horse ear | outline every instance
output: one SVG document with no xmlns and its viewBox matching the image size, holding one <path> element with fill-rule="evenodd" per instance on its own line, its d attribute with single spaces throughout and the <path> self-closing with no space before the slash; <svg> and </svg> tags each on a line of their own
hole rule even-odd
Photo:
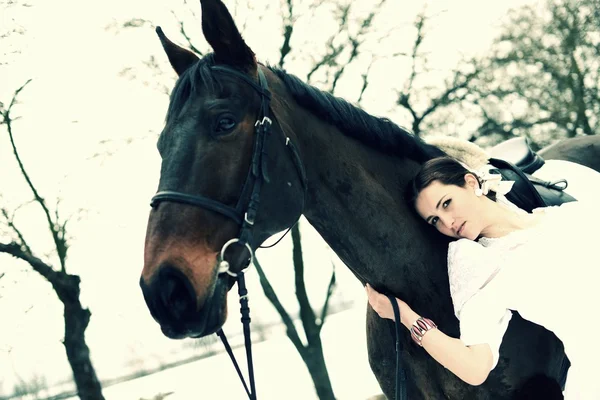
<svg viewBox="0 0 600 400">
<path fill-rule="evenodd" d="M 236 67 L 244 71 L 251 73 L 256 72 L 257 66 L 255 55 L 251 49 L 246 44 L 236 26 L 228 10 L 221 0 L 201 0 L 202 16 L 202 27 L 204 35 L 207 41 L 211 46 L 214 52 L 214 57 L 216 62 Z"/>
<path fill-rule="evenodd" d="M 159 25 L 156 29 L 157 34 L 172 66 L 178 75 L 180 75 L 192 65 L 200 59 L 192 52 L 177 45 L 168 39 Z"/>
</svg>

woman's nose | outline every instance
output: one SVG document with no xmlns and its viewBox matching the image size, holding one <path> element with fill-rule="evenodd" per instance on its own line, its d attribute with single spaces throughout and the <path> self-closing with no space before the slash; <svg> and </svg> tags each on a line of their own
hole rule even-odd
<svg viewBox="0 0 600 400">
<path fill-rule="evenodd" d="M 454 224 L 454 220 L 452 217 L 448 216 L 441 216 L 439 217 L 443 224 L 447 229 L 452 229 Z"/>
</svg>

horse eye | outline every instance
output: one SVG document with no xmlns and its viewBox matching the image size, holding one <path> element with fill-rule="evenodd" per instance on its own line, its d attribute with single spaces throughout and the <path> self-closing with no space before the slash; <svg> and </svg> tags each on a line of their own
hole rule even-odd
<svg viewBox="0 0 600 400">
<path fill-rule="evenodd" d="M 236 123 L 234 119 L 230 117 L 221 117 L 218 121 L 215 131 L 217 132 L 215 133 L 225 133 L 229 131 L 235 127 Z"/>
</svg>

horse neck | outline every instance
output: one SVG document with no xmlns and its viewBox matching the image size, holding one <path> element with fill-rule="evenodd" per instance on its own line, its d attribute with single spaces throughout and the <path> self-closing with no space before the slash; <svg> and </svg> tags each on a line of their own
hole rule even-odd
<svg viewBox="0 0 600 400">
<path fill-rule="evenodd" d="M 432 290 L 447 292 L 446 251 L 447 242 L 434 232 L 411 211 L 403 199 L 402 192 L 409 179 L 416 173 L 419 165 L 411 160 L 384 154 L 342 134 L 338 129 L 317 119 L 307 111 L 298 107 L 289 126 L 293 127 L 300 148 L 308 179 L 307 203 L 304 215 L 336 253 L 361 281 L 384 287 L 398 294 L 411 298 L 415 282 L 423 280 L 423 273 L 429 277 L 428 281 L 438 287 Z"/>
</svg>

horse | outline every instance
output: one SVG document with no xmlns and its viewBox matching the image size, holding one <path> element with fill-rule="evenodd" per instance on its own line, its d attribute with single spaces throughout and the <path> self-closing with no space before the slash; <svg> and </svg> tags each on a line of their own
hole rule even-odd
<svg viewBox="0 0 600 400">
<path fill-rule="evenodd" d="M 170 63 L 179 77 L 171 93 L 165 124 L 157 143 L 162 160 L 158 189 L 148 219 L 140 284 L 150 312 L 168 338 L 202 337 L 217 332 L 227 318 L 226 295 L 250 260 L 253 251 L 272 235 L 285 231 L 303 214 L 361 283 L 404 299 L 420 314 L 433 319 L 447 335 L 459 337 L 459 326 L 453 311 L 446 266 L 448 240 L 423 223 L 403 199 L 404 187 L 425 161 L 445 153 L 384 118 L 374 117 L 349 103 L 310 86 L 285 71 L 258 63 L 252 50 L 246 45 L 225 5 L 219 0 L 201 0 L 203 34 L 214 52 L 201 58 L 170 41 L 159 27 L 157 32 Z M 515 315 L 503 340 L 500 361 L 483 385 L 469 386 L 440 365 L 421 348 L 411 343 L 408 331 L 399 336 L 403 346 L 401 357 L 407 373 L 407 389 L 410 399 L 509 399 L 534 376 L 544 376 L 559 381 L 566 356 L 562 344 L 552 333 Z M 395 386 L 395 345 L 390 322 L 380 318 L 367 306 L 366 316 L 367 346 L 370 366 L 384 393 L 392 399 Z M 547 156 L 561 158 L 580 150 L 567 139 L 559 152 L 548 150 Z M 589 137 L 594 156 L 597 160 L 600 138 Z"/>
<path fill-rule="evenodd" d="M 598 156 L 598 136 L 586 136 L 576 137 L 556 143 L 542 149 L 538 153 L 542 158 L 550 160 L 555 159 L 569 161 L 578 164 L 583 165 L 596 171 L 600 171 L 600 159 Z"/>
</svg>

